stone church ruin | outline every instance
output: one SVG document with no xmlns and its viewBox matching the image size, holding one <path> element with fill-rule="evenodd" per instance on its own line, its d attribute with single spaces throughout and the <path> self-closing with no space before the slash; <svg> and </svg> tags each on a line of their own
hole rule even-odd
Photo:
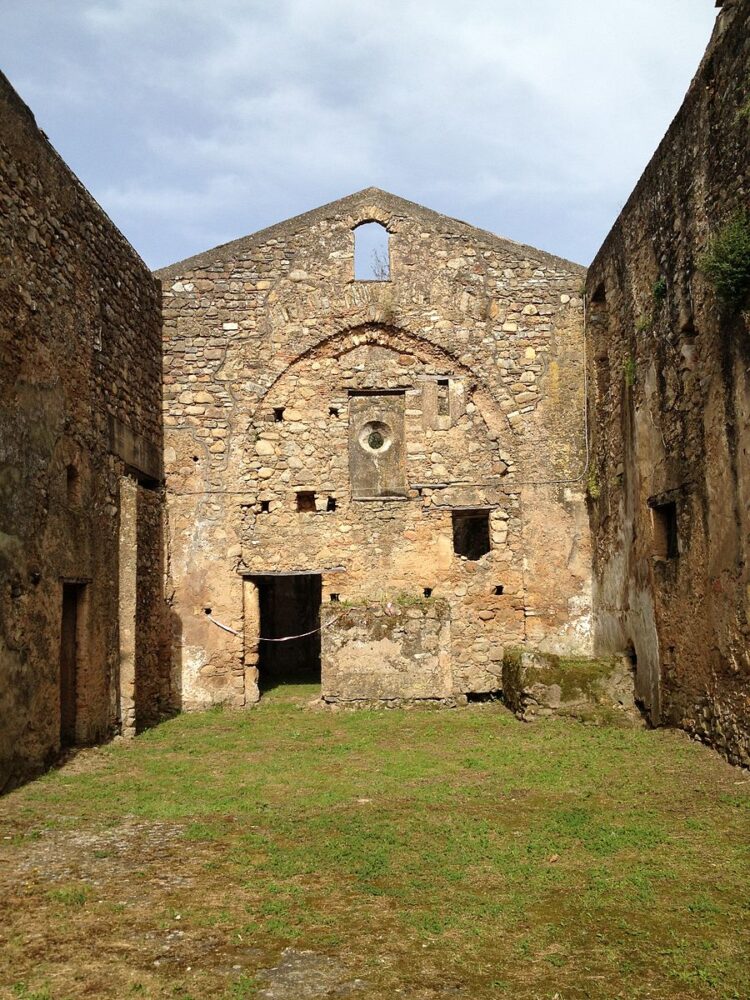
<svg viewBox="0 0 750 1000">
<path fill-rule="evenodd" d="M 56 154 L 7 80 L 0 78 L 0 284 L 0 791 L 41 770 L 67 746 L 134 732 L 175 711 L 212 705 L 253 706 L 268 688 L 294 680 L 312 681 L 325 701 L 351 705 L 430 700 L 453 704 L 500 693 L 520 663 L 598 655 L 631 665 L 638 699 L 653 723 L 680 725 L 739 762 L 750 764 L 748 518 L 748 301 L 724 302 L 702 262 L 724 226 L 748 220 L 748 4 L 724 2 L 708 51 L 677 117 L 589 270 L 372 188 L 152 273 Z"/>
<path fill-rule="evenodd" d="M 575 265 L 467 226 L 373 188 L 159 272 L 163 293 L 165 444 L 170 600 L 180 626 L 174 652 L 181 665 L 183 703 L 190 708 L 219 701 L 241 706 L 257 699 L 266 672 L 305 668 L 320 681 L 324 698 L 345 701 L 452 697 L 498 690 L 503 646 L 527 641 L 556 653 L 590 651 L 590 558 L 582 476 L 585 462 L 581 288 L 585 272 Z M 358 279 L 354 270 L 359 226 L 376 223 L 388 234 L 387 278 Z M 380 613 L 389 600 L 411 623 L 404 633 L 382 628 L 394 617 Z M 269 639 L 316 629 L 325 608 L 322 632 L 283 648 Z"/>
</svg>

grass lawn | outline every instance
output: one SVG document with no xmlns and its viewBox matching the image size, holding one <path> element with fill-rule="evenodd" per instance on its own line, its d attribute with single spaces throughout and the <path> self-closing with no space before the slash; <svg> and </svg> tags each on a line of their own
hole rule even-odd
<svg viewBox="0 0 750 1000">
<path fill-rule="evenodd" d="M 41 1000 L 148 997 L 301 1000 L 308 998 L 602 998 L 750 998 L 748 879 L 750 778 L 680 732 L 595 727 L 561 719 L 525 726 L 498 704 L 452 710 L 315 711 L 305 707 L 313 688 L 277 689 L 250 713 L 214 711 L 182 716 L 127 742 L 82 752 L 68 765 L 0 800 L 0 996 Z"/>
</svg>

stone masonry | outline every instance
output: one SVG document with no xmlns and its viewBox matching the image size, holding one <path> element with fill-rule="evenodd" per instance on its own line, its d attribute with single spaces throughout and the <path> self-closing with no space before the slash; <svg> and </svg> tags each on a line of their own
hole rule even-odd
<svg viewBox="0 0 750 1000">
<path fill-rule="evenodd" d="M 589 487 L 594 553 L 596 643 L 601 654 L 629 651 L 637 667 L 637 691 L 653 722 L 678 725 L 714 744 L 735 761 L 750 764 L 750 563 L 750 402 L 748 312 L 723 306 L 700 264 L 712 234 L 750 204 L 750 4 L 724 2 L 710 46 L 678 114 L 588 273 L 590 365 L 593 461 Z"/>
<path fill-rule="evenodd" d="M 627 687 L 634 672 L 637 700 L 654 724 L 679 725 L 740 763 L 750 764 L 750 462 L 750 346 L 747 301 L 728 307 L 711 283 L 702 254 L 729 220 L 749 222 L 750 0 L 720 0 L 716 31 L 682 108 L 589 270 L 371 188 L 166 268 L 154 276 L 57 155 L 8 81 L 0 75 L 0 728 L 0 792 L 42 769 L 67 747 L 141 729 L 179 707 L 253 706 L 265 689 L 292 679 L 313 680 L 328 703 L 387 704 L 428 699 L 452 705 L 501 690 L 523 719 L 581 709 L 585 693 L 616 716 L 631 715 Z M 367 230 L 388 242 L 365 278 L 354 262 Z"/>
<path fill-rule="evenodd" d="M 320 601 L 372 605 L 405 596 L 446 601 L 447 681 L 418 689 L 422 698 L 498 690 L 504 644 L 528 642 L 555 652 L 584 651 L 589 647 L 589 555 L 584 493 L 582 269 L 372 188 L 159 272 L 164 302 L 164 394 L 170 603 L 175 662 L 185 706 L 256 701 L 259 640 L 264 634 L 263 594 L 286 572 L 320 578 Z M 374 220 L 390 233 L 389 280 L 355 280 L 353 263 L 356 228 Z M 343 700 L 377 698 L 378 686 L 366 671 L 337 686 Z M 487 535 L 487 553 L 462 555 L 453 544 L 455 535 Z M 288 605 L 286 634 L 305 631 L 311 620 Z M 413 691 L 406 677 L 401 695 Z"/>
<path fill-rule="evenodd" d="M 0 396 L 0 791 L 35 773 L 59 753 L 61 746 L 98 741 L 158 717 L 170 699 L 160 646 L 162 630 L 161 498 L 161 460 L 160 311 L 157 285 L 140 259 L 57 155 L 5 78 L 0 75 Z"/>
</svg>

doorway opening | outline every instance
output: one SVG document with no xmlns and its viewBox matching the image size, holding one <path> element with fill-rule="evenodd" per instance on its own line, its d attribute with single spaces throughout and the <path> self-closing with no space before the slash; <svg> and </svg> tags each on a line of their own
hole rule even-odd
<svg viewBox="0 0 750 1000">
<path fill-rule="evenodd" d="M 85 589 L 84 584 L 62 582 L 62 603 L 59 672 L 60 719 L 60 743 L 62 748 L 76 745 L 78 677 L 80 658 L 80 627 L 82 619 L 82 608 Z"/>
<path fill-rule="evenodd" d="M 262 694 L 282 685 L 299 684 L 321 684 L 321 656 L 320 611 L 322 596 L 322 576 L 318 574 L 294 574 L 264 575 L 252 579 L 258 588 L 260 620 L 259 659 L 259 686 Z"/>
</svg>

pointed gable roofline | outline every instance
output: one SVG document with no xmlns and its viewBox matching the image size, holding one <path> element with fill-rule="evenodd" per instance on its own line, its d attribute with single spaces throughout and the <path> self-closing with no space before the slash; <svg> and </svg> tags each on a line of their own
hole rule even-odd
<svg viewBox="0 0 750 1000">
<path fill-rule="evenodd" d="M 155 276 L 162 280 L 178 277 L 194 270 L 211 268 L 241 258 L 244 253 L 273 239 L 286 238 L 334 214 L 359 215 L 362 211 L 376 208 L 386 216 L 398 215 L 424 219 L 432 228 L 447 235 L 465 235 L 490 248 L 507 250 L 520 257 L 527 257 L 582 273 L 586 270 L 582 265 L 497 235 L 460 220 L 443 215 L 435 211 L 375 187 L 368 187 L 302 214 L 240 238 L 218 246 L 155 271 Z M 366 214 L 360 221 L 372 221 L 372 217 Z"/>
</svg>

